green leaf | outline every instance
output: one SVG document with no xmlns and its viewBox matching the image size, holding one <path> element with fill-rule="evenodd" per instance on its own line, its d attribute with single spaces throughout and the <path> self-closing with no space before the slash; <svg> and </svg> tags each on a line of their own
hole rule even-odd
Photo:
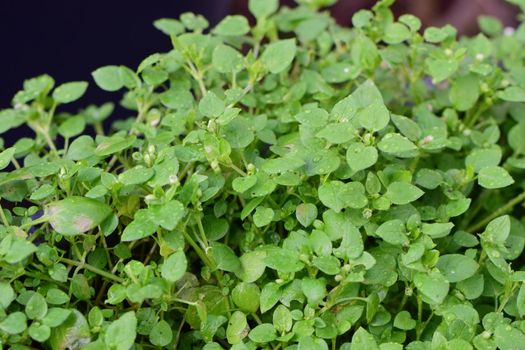
<svg viewBox="0 0 525 350">
<path fill-rule="evenodd" d="M 408 117 L 393 114 L 391 117 L 393 122 L 399 131 L 411 141 L 416 141 L 420 139 L 422 131 L 419 125 L 411 119 L 407 118 Z"/>
<path fill-rule="evenodd" d="M 359 327 L 355 332 L 352 337 L 351 348 L 353 350 L 379 350 L 377 343 L 373 336 L 369 333 L 363 328 Z"/>
<path fill-rule="evenodd" d="M 479 97 L 480 93 L 479 80 L 477 76 L 473 74 L 470 74 L 454 80 L 450 92 L 449 97 L 453 105 L 457 110 L 461 111 L 465 111 L 473 107 L 477 101 Z"/>
<path fill-rule="evenodd" d="M 241 71 L 244 66 L 243 57 L 238 51 L 231 47 L 226 45 L 221 44 L 216 47 L 213 52 L 212 61 L 214 68 L 221 73 L 237 73 Z"/>
<path fill-rule="evenodd" d="M 384 153 L 402 158 L 409 158 L 414 157 L 417 153 L 417 146 L 405 137 L 399 134 L 395 133 L 387 133 L 381 140 L 377 145 L 378 149 Z"/>
<path fill-rule="evenodd" d="M 264 313 L 272 308 L 279 300 L 281 296 L 282 292 L 280 289 L 279 285 L 273 282 L 268 282 L 270 283 L 265 284 L 261 291 L 260 300 L 260 307 L 261 313 Z"/>
<path fill-rule="evenodd" d="M 273 74 L 277 74 L 282 72 L 291 64 L 295 57 L 296 51 L 296 44 L 295 39 L 287 39 L 285 40 L 280 40 L 272 43 L 267 46 L 260 58 L 262 63 L 267 70 Z"/>
<path fill-rule="evenodd" d="M 311 225 L 317 217 L 318 213 L 317 208 L 314 204 L 310 203 L 301 203 L 296 207 L 296 211 L 295 211 L 297 219 L 302 226 L 307 227 Z"/>
<path fill-rule="evenodd" d="M 380 237 L 385 241 L 391 244 L 396 245 L 408 245 L 409 241 L 406 233 L 405 226 L 401 220 L 395 219 L 396 220 L 391 220 L 384 223 L 379 226 L 376 231 L 375 234 Z"/>
<path fill-rule="evenodd" d="M 522 284 L 517 295 L 516 304 L 519 314 L 522 318 L 525 314 L 525 285 L 523 282 Z"/>
<path fill-rule="evenodd" d="M 407 311 L 400 311 L 396 316 L 394 320 L 394 327 L 398 328 L 399 329 L 407 331 L 415 328 L 417 323 L 411 316 L 409 312 Z"/>
<path fill-rule="evenodd" d="M 361 73 L 359 67 L 348 63 L 332 63 L 322 69 L 321 72 L 322 75 L 325 80 L 330 83 L 342 83 L 354 79 Z"/>
<path fill-rule="evenodd" d="M 306 297 L 310 306 L 314 307 L 318 305 L 325 298 L 326 292 L 326 284 L 324 279 L 309 278 L 303 278 L 301 282 L 301 289 L 303 293 Z"/>
<path fill-rule="evenodd" d="M 213 29 L 213 33 L 218 35 L 229 36 L 241 36 L 249 32 L 250 28 L 249 24 L 247 20 L 244 16 L 238 15 L 230 15 L 226 17 Z"/>
<path fill-rule="evenodd" d="M 499 350 L 518 350 L 521 345 L 518 344 L 524 344 L 525 340 L 525 335 L 522 331 L 507 324 L 500 324 L 495 328 L 494 335 L 494 341 Z"/>
<path fill-rule="evenodd" d="M 317 257 L 317 256 L 312 259 L 312 263 L 313 265 L 324 273 L 330 275 L 335 275 L 339 273 L 340 271 L 340 260 L 333 256 L 325 256 Z"/>
<path fill-rule="evenodd" d="M 158 227 L 157 223 L 153 221 L 153 217 L 151 216 L 147 210 L 141 209 L 136 212 L 135 216 L 133 221 L 126 226 L 122 234 L 121 239 L 124 242 L 133 241 L 138 240 L 151 235 L 157 231 Z"/>
<path fill-rule="evenodd" d="M 253 342 L 258 343 L 268 343 L 276 339 L 276 333 L 275 329 L 273 325 L 268 323 L 264 323 L 257 326 L 251 330 L 248 336 Z"/>
<path fill-rule="evenodd" d="M 238 273 L 241 268 L 241 264 L 239 259 L 230 247 L 222 243 L 212 242 L 211 245 L 211 251 L 213 258 L 215 261 L 218 269 L 225 271 Z"/>
<path fill-rule="evenodd" d="M 348 207 L 351 208 L 362 208 L 366 205 L 368 201 L 365 195 L 365 188 L 361 183 L 357 182 L 345 183 L 338 181 L 330 181 L 320 186 L 318 190 L 319 200 L 327 207 L 334 210 L 335 212 L 339 212 L 343 209 Z"/>
<path fill-rule="evenodd" d="M 76 136 L 80 134 L 84 131 L 86 123 L 84 117 L 80 115 L 72 117 L 63 122 L 58 129 L 58 132 L 64 137 L 70 138 Z"/>
<path fill-rule="evenodd" d="M 92 73 L 94 79 L 96 84 L 103 90 L 112 92 L 121 89 L 124 85 L 121 79 L 120 74 L 120 70 L 118 66 L 105 66 L 99 68 Z"/>
<path fill-rule="evenodd" d="M 25 309 L 25 313 L 29 319 L 36 319 L 40 320 L 44 318 L 48 310 L 47 304 L 45 299 L 42 295 L 38 293 L 34 293 L 29 300 L 26 305 Z"/>
<path fill-rule="evenodd" d="M 49 222 L 55 231 L 61 234 L 68 236 L 84 233 L 100 225 L 112 212 L 111 208 L 105 203 L 92 199 L 75 196 L 71 196 L 60 201 L 49 203 L 45 209 Z"/>
<path fill-rule="evenodd" d="M 246 319 L 246 315 L 240 311 L 235 311 L 230 318 L 228 324 L 226 331 L 226 336 L 229 344 L 234 345 L 239 343 L 247 336 L 248 324 Z"/>
<path fill-rule="evenodd" d="M 260 278 L 263 274 L 265 270 L 266 266 L 264 262 L 264 259 L 266 255 L 263 251 L 251 251 L 244 254 L 240 257 L 240 260 L 242 268 L 242 272 L 237 275 L 245 282 L 254 282 Z"/>
<path fill-rule="evenodd" d="M 434 271 L 427 273 L 417 273 L 414 277 L 414 283 L 417 288 L 423 297 L 423 301 L 433 304 L 440 304 L 443 302 L 449 291 L 449 282 L 445 278 L 445 277 L 438 272 Z"/>
<path fill-rule="evenodd" d="M 444 276 L 449 282 L 454 283 L 465 280 L 474 275 L 479 267 L 478 263 L 471 258 L 467 256 L 459 254 L 447 254 L 440 257 L 436 266 L 441 272 Z"/>
<path fill-rule="evenodd" d="M 508 142 L 510 146 L 518 155 L 525 154 L 525 139 L 523 136 L 525 133 L 525 122 L 520 122 L 511 128 L 508 134 Z"/>
<path fill-rule="evenodd" d="M 162 265 L 161 270 L 161 274 L 164 279 L 172 283 L 176 282 L 183 277 L 187 269 L 187 260 L 185 255 L 183 251 L 179 251 L 172 254 L 166 259 Z"/>
<path fill-rule="evenodd" d="M 478 24 L 481 30 L 486 33 L 490 35 L 494 35 L 495 36 L 501 33 L 503 29 L 502 23 L 496 18 L 491 16 L 484 15 L 480 15 L 478 19 Z"/>
<path fill-rule="evenodd" d="M 257 177 L 254 175 L 249 175 L 245 177 L 239 177 L 235 178 L 232 182 L 232 187 L 235 191 L 239 193 L 243 193 L 254 186 L 257 182 Z"/>
<path fill-rule="evenodd" d="M 253 219 L 254 223 L 257 227 L 261 227 L 269 225 L 272 221 L 274 217 L 274 212 L 271 208 L 259 207 L 258 207 L 255 212 L 253 216 Z"/>
<path fill-rule="evenodd" d="M 232 300 L 237 307 L 242 311 L 248 314 L 254 313 L 259 309 L 260 293 L 260 289 L 256 284 L 250 283 L 241 282 L 232 290 L 231 294 Z"/>
<path fill-rule="evenodd" d="M 497 166 L 491 166 L 480 169 L 478 176 L 478 181 L 479 185 L 485 188 L 490 189 L 495 189 L 509 186 L 514 183 L 514 180 L 504 168 Z"/>
<path fill-rule="evenodd" d="M 117 320 L 112 322 L 108 327 L 104 335 L 104 341 L 106 345 L 113 349 L 120 350 L 126 350 L 130 349 L 133 345 L 136 337 L 137 319 L 134 312 L 130 311 L 123 314 Z"/>
<path fill-rule="evenodd" d="M 388 44 L 397 44 L 401 43 L 406 40 L 408 40 L 411 36 L 409 29 L 404 25 L 400 23 L 388 23 L 385 28 L 385 34 L 383 40 Z"/>
<path fill-rule="evenodd" d="M 509 215 L 503 215 L 492 220 L 488 223 L 481 237 L 487 241 L 493 243 L 500 244 L 504 244 L 508 237 L 511 231 L 511 223 Z"/>
<path fill-rule="evenodd" d="M 1 242 L 0 247 L 0 256 L 3 255 L 2 260 L 9 264 L 15 264 L 21 262 L 32 254 L 37 251 L 37 247 L 32 243 L 26 239 L 22 237 L 15 235 L 10 235 Z"/>
<path fill-rule="evenodd" d="M 390 120 L 390 114 L 384 103 L 382 95 L 376 86 L 370 79 L 362 84 L 349 96 L 338 102 L 333 108 L 331 112 L 332 116 L 340 120 L 347 119 L 356 126 L 364 128 L 371 131 L 378 131 L 384 129 L 388 124 Z"/>
<path fill-rule="evenodd" d="M 0 170 L 2 170 L 6 168 L 11 162 L 16 150 L 14 147 L 11 147 L 6 149 L 0 153 Z"/>
<path fill-rule="evenodd" d="M 11 303 L 11 302 L 15 300 L 15 293 L 12 287 L 8 283 L 4 282 L 0 282 L 0 307 L 4 309 L 7 309 Z"/>
<path fill-rule="evenodd" d="M 29 336 L 36 341 L 41 343 L 45 342 L 49 338 L 51 334 L 51 330 L 49 326 L 45 325 L 40 325 L 36 323 L 32 323 L 28 330 L 28 332 Z"/>
<path fill-rule="evenodd" d="M 122 136 L 117 134 L 111 137 L 106 137 L 100 138 L 100 141 L 97 146 L 95 150 L 95 155 L 100 157 L 104 157 L 116 153 L 118 153 L 128 148 L 135 142 L 136 138 L 134 135 L 130 136 Z M 96 139 L 99 141 L 99 138 Z"/>
<path fill-rule="evenodd" d="M 71 314 L 71 310 L 69 310 L 61 308 L 54 307 L 49 309 L 46 315 L 42 321 L 43 323 L 44 324 L 48 326 L 53 328 L 57 327 L 66 321 Z"/>
<path fill-rule="evenodd" d="M 118 178 L 119 182 L 126 186 L 135 185 L 141 184 L 146 182 L 153 177 L 155 171 L 151 168 L 147 168 L 141 165 L 137 166 L 127 170 L 119 175 Z"/>
<path fill-rule="evenodd" d="M 68 150 L 66 158 L 74 161 L 86 159 L 94 155 L 96 146 L 94 141 L 91 137 L 86 135 L 82 135 L 74 140 L 71 144 Z"/>
<path fill-rule="evenodd" d="M 479 172 L 482 168 L 488 167 L 497 166 L 500 162 L 502 158 L 502 153 L 499 147 L 484 149 L 475 149 L 466 157 L 465 161 L 465 165 L 473 167 L 475 172 Z"/>
<path fill-rule="evenodd" d="M 290 331 L 292 327 L 293 321 L 291 313 L 288 308 L 283 305 L 278 305 L 274 311 L 273 316 L 273 324 L 277 332 L 284 333 Z"/>
<path fill-rule="evenodd" d="M 441 28 L 433 27 L 427 27 L 424 32 L 424 36 L 425 40 L 431 43 L 438 43 L 446 39 L 449 35 L 449 33 L 446 27 Z"/>
<path fill-rule="evenodd" d="M 425 193 L 417 187 L 409 183 L 403 182 L 392 182 L 387 188 L 386 196 L 393 204 L 402 205 L 410 203 L 418 199 Z"/>
<path fill-rule="evenodd" d="M 450 77 L 457 71 L 459 66 L 457 62 L 449 59 L 427 59 L 426 63 L 428 67 L 429 74 L 432 76 L 432 83 L 436 84 Z"/>
<path fill-rule="evenodd" d="M 453 223 L 434 223 L 430 224 L 426 223 L 422 223 L 422 232 L 432 238 L 441 238 L 447 236 L 450 232 L 454 225 Z"/>
<path fill-rule="evenodd" d="M 172 342 L 173 336 L 173 332 L 171 327 L 165 320 L 161 320 L 154 325 L 149 334 L 149 339 L 152 344 L 156 346 L 162 347 L 166 346 Z"/>
<path fill-rule="evenodd" d="M 212 118 L 213 117 L 217 117 L 221 115 L 224 111 L 225 107 L 224 101 L 217 97 L 217 95 L 211 91 L 209 91 L 204 96 L 199 103 L 199 110 L 204 116 Z"/>
<path fill-rule="evenodd" d="M 263 1 L 255 0 L 249 0 L 248 4 L 249 10 L 257 19 L 265 18 L 276 12 L 279 6 L 278 0 L 267 0 Z"/>
<path fill-rule="evenodd" d="M 378 158 L 378 153 L 376 148 L 372 146 L 366 146 L 362 143 L 356 142 L 348 146 L 346 155 L 346 159 L 348 164 L 351 169 L 355 172 L 366 169 L 372 166 L 377 162 Z"/>
<path fill-rule="evenodd" d="M 24 313 L 18 311 L 16 312 L 10 313 L 7 317 L 0 322 L 0 330 L 6 333 L 11 335 L 18 334 L 22 333 L 27 327 L 27 319 Z"/>
<path fill-rule="evenodd" d="M 262 166 L 262 170 L 269 174 L 285 173 L 286 172 L 295 170 L 305 165 L 304 160 L 292 156 L 288 156 L 288 157 L 269 159 L 264 162 Z"/>
<path fill-rule="evenodd" d="M 404 14 L 399 17 L 399 22 L 403 23 L 409 27 L 411 31 L 418 31 L 421 27 L 421 20 L 415 16 L 410 14 Z"/>
<path fill-rule="evenodd" d="M 57 103 L 61 103 L 63 104 L 72 102 L 77 100 L 84 95 L 88 87 L 88 83 L 84 81 L 79 81 L 77 82 L 71 82 L 63 84 L 57 87 L 53 92 L 53 98 Z"/>
<path fill-rule="evenodd" d="M 173 200 L 161 205 L 155 205 L 148 209 L 148 214 L 153 222 L 154 222 L 165 229 L 172 232 L 175 228 L 184 217 L 186 213 L 183 204 L 176 200 Z"/>
<path fill-rule="evenodd" d="M 156 19 L 153 23 L 153 24 L 156 28 L 164 33 L 164 34 L 169 35 L 178 35 L 184 32 L 184 25 L 179 21 L 174 19 L 166 18 L 162 18 L 157 20 Z"/>
<path fill-rule="evenodd" d="M 315 107 L 311 108 L 307 107 L 294 117 L 300 123 L 307 126 L 315 128 L 323 127 L 327 123 L 328 119 L 328 113 L 324 109 Z"/>
<path fill-rule="evenodd" d="M 236 149 L 243 148 L 247 147 L 254 139 L 254 134 L 247 120 L 241 117 L 237 117 L 228 124 L 222 127 L 223 137 L 229 142 L 231 147 Z"/>
<path fill-rule="evenodd" d="M 272 269 L 285 273 L 290 272 L 296 272 L 301 270 L 305 265 L 299 260 L 299 256 L 289 249 L 283 249 L 275 247 L 273 249 L 269 250 L 264 260 L 265 264 Z"/>
<path fill-rule="evenodd" d="M 73 309 L 69 317 L 58 327 L 54 328 L 50 336 L 49 341 L 50 347 L 54 349 L 64 349 L 76 347 L 76 344 L 83 343 L 88 343 L 90 340 L 90 328 L 84 316 L 77 310 Z"/>
<path fill-rule="evenodd" d="M 525 102 L 525 91 L 523 88 L 516 86 L 511 86 L 506 88 L 506 89 L 502 91 L 498 91 L 496 94 L 497 97 L 505 101 L 514 102 Z"/>
</svg>

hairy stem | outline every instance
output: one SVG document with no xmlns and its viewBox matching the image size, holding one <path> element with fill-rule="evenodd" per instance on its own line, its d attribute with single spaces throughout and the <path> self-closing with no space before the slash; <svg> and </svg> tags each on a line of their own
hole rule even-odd
<svg viewBox="0 0 525 350">
<path fill-rule="evenodd" d="M 118 283 L 124 283 L 126 280 L 113 274 L 100 269 L 96 267 L 86 263 L 80 262 L 70 259 L 62 257 L 60 261 L 70 265 L 86 269 L 108 279 L 112 280 Z"/>
<path fill-rule="evenodd" d="M 490 215 L 476 223 L 467 228 L 466 231 L 471 233 L 479 230 L 491 221 L 501 215 L 513 209 L 514 206 L 525 200 L 525 191 L 519 195 L 515 197 L 508 202 L 503 206 L 496 210 Z"/>
</svg>

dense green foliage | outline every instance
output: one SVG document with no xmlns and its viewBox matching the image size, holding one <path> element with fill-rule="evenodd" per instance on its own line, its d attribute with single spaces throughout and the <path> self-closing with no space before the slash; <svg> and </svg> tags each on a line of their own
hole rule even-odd
<svg viewBox="0 0 525 350">
<path fill-rule="evenodd" d="M 278 0 L 250 0 L 255 26 L 241 15 L 228 16 L 210 31 L 205 18 L 191 14 L 155 21 L 155 26 L 170 37 L 174 50 L 149 56 L 135 70 L 122 66 L 105 66 L 92 73 L 95 84 L 104 91 L 125 91 L 121 103 L 133 117 L 112 123 L 111 130 L 102 122 L 113 113 L 113 105 L 92 106 L 71 114 L 65 105 L 81 98 L 89 83 L 73 82 L 57 86 L 47 74 L 26 81 L 13 100 L 13 108 L 0 110 L 0 133 L 26 124 L 37 136 L 21 139 L 0 153 L 0 194 L 2 201 L 0 236 L 0 348 L 23 349 L 244 349 L 459 350 L 522 349 L 525 345 L 525 262 L 522 256 L 525 238 L 522 202 L 525 198 L 525 25 L 511 31 L 489 16 L 480 18 L 481 35 L 458 40 L 454 27 L 420 29 L 420 20 L 408 14 L 394 20 L 388 0 L 353 15 L 353 28 L 341 28 L 322 8 L 335 0 L 297 0 L 299 7 L 278 9 Z M 512 0 L 524 10 L 525 1 Z"/>
</svg>

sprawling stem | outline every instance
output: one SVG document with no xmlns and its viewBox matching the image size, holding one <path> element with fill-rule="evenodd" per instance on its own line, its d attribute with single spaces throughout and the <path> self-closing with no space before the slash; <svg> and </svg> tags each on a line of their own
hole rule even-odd
<svg viewBox="0 0 525 350">
<path fill-rule="evenodd" d="M 465 230 L 468 232 L 476 232 L 482 228 L 492 220 L 496 218 L 513 209 L 514 206 L 525 200 L 525 191 L 519 195 L 515 197 L 508 202 L 503 206 L 494 211 L 491 215 L 488 216 L 476 223 L 472 225 Z"/>
<path fill-rule="evenodd" d="M 125 282 L 125 280 L 124 279 L 113 274 L 100 269 L 96 267 L 86 263 L 80 262 L 70 259 L 62 257 L 60 261 L 70 265 L 86 269 L 108 279 L 110 279 L 116 282 L 121 283 Z"/>
</svg>

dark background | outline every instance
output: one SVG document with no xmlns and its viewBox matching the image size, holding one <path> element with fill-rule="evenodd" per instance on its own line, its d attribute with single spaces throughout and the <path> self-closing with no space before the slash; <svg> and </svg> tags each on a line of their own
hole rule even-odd
<svg viewBox="0 0 525 350">
<path fill-rule="evenodd" d="M 152 26 L 152 22 L 158 18 L 167 17 L 177 18 L 181 13 L 188 11 L 201 13 L 213 23 L 218 22 L 229 10 L 229 0 L 189 0 L 149 1 L 93 0 L 88 1 L 68 0 L 0 0 L 0 66 L 2 70 L 0 77 L 0 108 L 8 107 L 13 96 L 21 88 L 24 79 L 46 73 L 55 78 L 57 84 L 69 81 L 80 80 L 91 81 L 91 72 L 101 66 L 112 64 L 128 66 L 134 68 L 150 53 L 168 51 L 170 47 L 170 39 Z M 112 96 L 101 91 L 92 84 L 82 102 L 99 103 Z"/>
<path fill-rule="evenodd" d="M 163 52 L 170 49 L 170 39 L 154 28 L 152 22 L 156 19 L 164 17 L 176 18 L 186 10 L 202 14 L 207 18 L 212 26 L 229 13 L 241 13 L 248 16 L 247 0 L 186 0 L 152 1 L 92 0 L 88 1 L 68 0 L 37 0 L 33 1 L 13 0 L 0 0 L 0 66 L 2 70 L 0 77 L 0 108 L 9 107 L 11 99 L 21 87 L 24 79 L 47 73 L 54 77 L 57 84 L 77 80 L 91 81 L 90 73 L 98 67 L 111 64 L 123 64 L 134 69 L 142 59 L 154 52 Z M 460 29 L 460 33 L 468 34 L 477 31 L 476 18 L 479 14 L 491 14 L 501 19 L 508 25 L 515 24 L 516 9 L 505 4 L 504 0 L 398 0 L 394 8 L 397 14 L 409 12 L 419 15 L 425 25 L 440 25 L 451 23 Z M 349 24 L 353 12 L 361 8 L 371 8 L 375 0 L 340 0 L 331 12 L 342 25 Z M 118 101 L 119 93 L 107 94 L 91 84 L 86 95 L 79 103 L 83 106 L 92 103 L 100 104 L 109 100 Z M 19 132 L 11 131 L 3 137 L 15 142 Z M 293 6 L 293 0 L 282 0 L 283 4 Z M 122 111 L 117 111 L 115 117 L 122 117 Z"/>
</svg>

